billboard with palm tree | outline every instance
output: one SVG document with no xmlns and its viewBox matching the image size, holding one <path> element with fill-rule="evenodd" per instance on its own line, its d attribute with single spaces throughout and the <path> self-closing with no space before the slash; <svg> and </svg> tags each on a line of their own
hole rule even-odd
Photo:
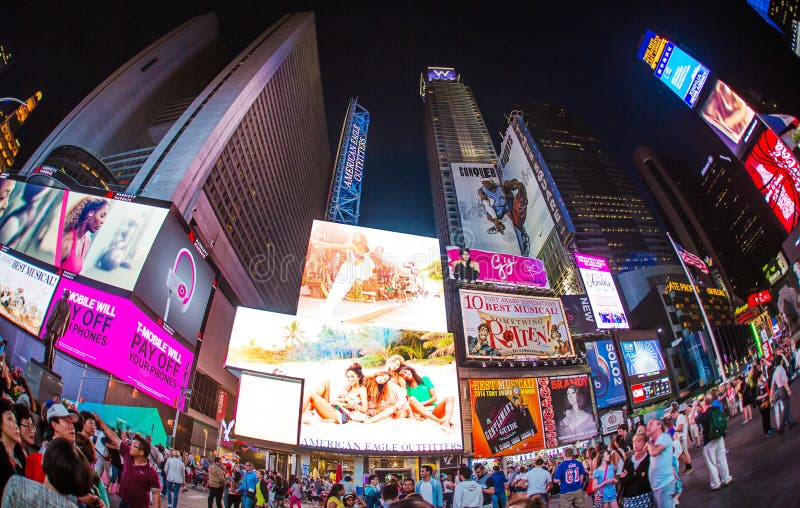
<svg viewBox="0 0 800 508">
<path fill-rule="evenodd" d="M 305 380 L 301 420 L 300 445 L 305 447 L 357 451 L 408 453 L 460 450 L 462 446 L 460 414 L 453 336 L 445 332 L 398 329 L 343 323 L 326 323 L 296 316 L 240 307 L 237 311 L 230 341 L 226 365 L 230 368 L 298 377 Z M 298 422 L 285 422 L 292 427 Z"/>
</svg>

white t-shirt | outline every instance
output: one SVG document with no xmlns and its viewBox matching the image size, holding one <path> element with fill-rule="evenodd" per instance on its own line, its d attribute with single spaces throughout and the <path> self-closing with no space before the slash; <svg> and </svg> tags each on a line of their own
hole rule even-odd
<svg viewBox="0 0 800 508">
<path fill-rule="evenodd" d="M 676 433 L 680 434 L 681 439 L 685 438 L 688 428 L 688 420 L 685 414 L 679 413 L 676 419 L 675 423 Z M 682 426 L 682 430 L 678 431 L 677 429 Z"/>
<path fill-rule="evenodd" d="M 524 473 L 528 483 L 527 495 L 530 496 L 536 494 L 546 493 L 547 489 L 547 485 L 552 479 L 551 474 L 545 469 L 541 467 L 535 467 Z"/>
<path fill-rule="evenodd" d="M 788 382 L 788 378 L 785 370 L 782 365 L 778 365 L 773 373 L 772 382 L 771 386 L 773 391 L 777 391 L 779 387 Z"/>
<path fill-rule="evenodd" d="M 425 501 L 433 505 L 434 504 L 432 482 L 430 481 L 426 482 L 424 481 L 420 481 L 420 494 Z"/>
</svg>

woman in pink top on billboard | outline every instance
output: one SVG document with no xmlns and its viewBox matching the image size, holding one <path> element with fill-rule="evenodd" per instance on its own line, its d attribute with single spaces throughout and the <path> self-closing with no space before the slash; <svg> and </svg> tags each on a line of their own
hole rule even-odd
<svg viewBox="0 0 800 508">
<path fill-rule="evenodd" d="M 83 263 L 91 243 L 90 234 L 95 234 L 102 226 L 109 211 L 109 204 L 105 199 L 87 196 L 76 203 L 68 212 L 65 219 L 61 243 L 60 258 L 60 268 L 79 275 L 83 267 Z"/>
</svg>

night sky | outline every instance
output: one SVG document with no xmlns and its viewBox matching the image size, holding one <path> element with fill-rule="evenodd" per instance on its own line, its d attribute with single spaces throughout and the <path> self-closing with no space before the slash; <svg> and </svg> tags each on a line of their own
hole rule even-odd
<svg viewBox="0 0 800 508">
<path fill-rule="evenodd" d="M 571 116 L 579 117 L 615 159 L 632 171 L 631 154 L 637 145 L 644 144 L 679 155 L 698 173 L 709 153 L 725 150 L 709 128 L 636 58 L 637 45 L 646 27 L 666 36 L 743 94 L 765 94 L 789 114 L 800 115 L 800 60 L 791 54 L 783 39 L 742 0 L 679 2 L 592 3 L 592 7 L 568 8 L 588 2 L 481 3 L 482 9 L 431 7 L 436 2 L 398 4 L 394 12 L 367 6 L 331 7 L 340 2 L 193 2 L 191 7 L 180 9 L 169 2 L 139 1 L 94 9 L 73 3 L 69 7 L 23 2 L 5 8 L 0 42 L 11 48 L 16 62 L 0 78 L 0 95 L 25 98 L 41 88 L 45 98 L 19 134 L 23 145 L 17 165 L 21 166 L 35 147 L 78 102 L 113 71 L 153 41 L 192 16 L 217 10 L 223 39 L 231 59 L 283 13 L 315 9 L 320 59 L 331 149 L 335 150 L 348 97 L 355 96 L 371 113 L 360 225 L 433 236 L 434 228 L 423 132 L 423 106 L 418 94 L 420 72 L 428 65 L 453 66 L 473 90 L 497 147 L 506 115 L 515 103 L 531 100 L 563 105 Z"/>
</svg>

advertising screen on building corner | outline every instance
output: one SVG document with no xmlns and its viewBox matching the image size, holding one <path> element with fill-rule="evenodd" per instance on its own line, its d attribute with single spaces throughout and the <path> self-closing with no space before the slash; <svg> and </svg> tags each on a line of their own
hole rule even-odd
<svg viewBox="0 0 800 508">
<path fill-rule="evenodd" d="M 625 329 L 629 328 L 628 320 L 623 307 L 607 262 L 604 258 L 575 252 L 574 256 L 591 304 L 595 317 L 596 324 L 599 329 Z"/>
<path fill-rule="evenodd" d="M 800 224 L 800 165 L 797 159 L 784 143 L 773 131 L 766 129 L 760 136 L 745 161 L 746 170 L 774 214 L 786 231 L 790 233 Z"/>
<path fill-rule="evenodd" d="M 626 392 L 620 360 L 612 340 L 598 340 L 585 342 L 588 363 L 591 369 L 591 377 L 598 409 L 602 409 L 617 405 L 624 404 L 627 400 Z"/>
<path fill-rule="evenodd" d="M 300 446 L 312 448 L 400 454 L 462 450 L 459 395 L 452 334 L 339 323 L 323 324 L 316 320 L 242 307 L 238 307 L 233 325 L 226 362 L 227 368 L 303 378 L 305 394 L 314 394 L 303 411 L 300 429 Z M 287 432 L 296 427 L 296 421 L 286 421 Z M 431 399 L 434 392 L 436 397 L 430 404 L 422 404 Z"/>
<path fill-rule="evenodd" d="M 704 66 L 673 43 L 647 29 L 637 56 L 650 66 L 658 78 L 690 107 L 694 107 L 710 74 L 709 69 Z"/>
<path fill-rule="evenodd" d="M 714 84 L 711 92 L 699 112 L 701 117 L 711 128 L 736 157 L 740 157 L 758 124 L 755 119 L 756 115 L 752 108 L 724 82 L 717 80 Z"/>
<path fill-rule="evenodd" d="M 235 420 L 234 435 L 245 438 L 252 438 L 264 441 L 296 446 L 299 441 L 299 425 L 303 392 L 303 384 L 302 379 L 242 372 L 239 383 Z"/>
<path fill-rule="evenodd" d="M 58 342 L 58 349 L 75 358 L 111 374 L 164 404 L 174 407 L 183 389 L 188 386 L 194 356 L 192 352 L 141 312 L 129 299 L 114 295 L 89 287 L 66 278 L 62 278 L 50 307 L 49 316 L 67 289 L 70 293 L 68 301 L 70 313 L 66 331 Z M 48 327 L 42 326 L 41 337 L 46 335 Z"/>
</svg>

